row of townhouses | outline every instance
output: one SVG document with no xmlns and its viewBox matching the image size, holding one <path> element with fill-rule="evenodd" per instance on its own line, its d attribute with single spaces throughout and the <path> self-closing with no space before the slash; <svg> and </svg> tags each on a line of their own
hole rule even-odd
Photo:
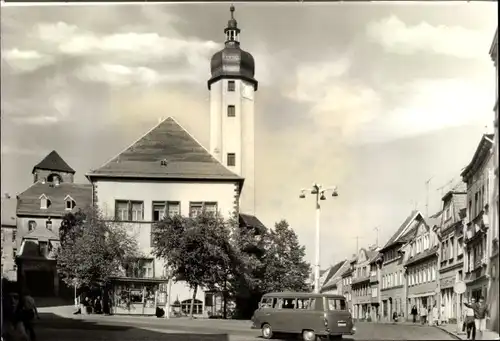
<svg viewBox="0 0 500 341">
<path fill-rule="evenodd" d="M 427 218 L 417 211 L 411 212 L 385 245 L 381 247 L 362 248 L 352 258 L 342 261 L 322 273 L 321 292 L 343 294 L 355 318 L 375 321 L 391 319 L 394 312 L 401 317 L 410 318 L 412 306 L 416 306 L 418 311 L 425 307 L 444 306 L 444 318 L 450 322 L 461 318 L 464 301 L 473 298 L 484 297 L 490 307 L 491 318 L 488 323 L 488 328 L 498 332 L 499 246 L 499 201 L 498 188 L 499 184 L 498 149 L 498 52 L 497 30 L 490 52 L 497 72 L 497 96 L 495 104 L 494 134 L 483 134 L 470 162 L 461 173 L 461 181 L 453 186 L 443 195 L 441 211 Z M 457 282 L 464 282 L 466 287 L 465 294 L 455 294 L 454 287 Z"/>
<path fill-rule="evenodd" d="M 252 55 L 240 48 L 240 31 L 231 6 L 231 17 L 224 31 L 226 39 L 223 49 L 215 54 L 208 63 L 212 74 L 207 83 L 210 95 L 210 145 L 207 149 L 172 117 L 164 119 L 117 155 L 101 166 L 85 174 L 87 182 L 80 184 L 74 182 L 75 172 L 57 152 L 53 151 L 33 168 L 33 184 L 15 197 L 5 196 L 2 200 L 2 276 L 22 283 L 36 296 L 72 296 L 74 291 L 62 282 L 56 270 L 55 253 L 59 245 L 59 228 L 64 215 L 91 206 L 98 207 L 106 219 L 121 225 L 135 236 L 143 256 L 140 260 L 141 267 L 132 271 L 124 271 L 123 275 L 112 279 L 113 313 L 138 314 L 155 314 L 155 306 L 165 306 L 167 302 L 186 314 L 191 304 L 192 291 L 184 281 L 170 281 L 165 270 L 164 260 L 155 258 L 152 253 L 151 232 L 153 224 L 164 216 L 179 214 L 193 218 L 203 210 L 216 211 L 227 218 L 239 215 L 240 228 L 259 229 L 264 225 L 255 217 L 254 134 L 254 98 L 258 84 L 254 77 L 255 63 Z M 194 305 L 194 315 L 206 315 L 220 311 L 220 298 L 217 293 L 198 290 Z"/>
</svg>

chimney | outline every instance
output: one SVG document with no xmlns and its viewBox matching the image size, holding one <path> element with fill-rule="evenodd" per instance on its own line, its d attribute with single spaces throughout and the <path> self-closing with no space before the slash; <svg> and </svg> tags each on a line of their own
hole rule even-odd
<svg viewBox="0 0 500 341">
<path fill-rule="evenodd" d="M 5 194 L 4 192 L 4 195 L 6 199 L 10 199 L 11 198 L 10 194 L 6 192 Z"/>
<path fill-rule="evenodd" d="M 44 184 L 46 183 L 46 179 L 44 176 L 41 181 L 43 185 Z"/>
<path fill-rule="evenodd" d="M 57 177 L 55 177 L 54 182 L 55 186 L 59 186 L 60 182 L 59 178 Z"/>
</svg>

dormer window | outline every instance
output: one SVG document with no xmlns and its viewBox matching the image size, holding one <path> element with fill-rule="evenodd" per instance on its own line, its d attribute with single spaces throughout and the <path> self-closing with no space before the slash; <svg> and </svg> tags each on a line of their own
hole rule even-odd
<svg viewBox="0 0 500 341">
<path fill-rule="evenodd" d="M 165 167 L 166 166 L 168 165 L 168 161 L 165 159 L 164 159 L 160 161 L 160 165 Z"/>
<path fill-rule="evenodd" d="M 43 194 L 39 197 L 40 201 L 40 209 L 47 209 L 50 205 L 50 199 L 44 194 Z"/>
<path fill-rule="evenodd" d="M 52 222 L 50 218 L 46 221 L 46 227 L 48 230 L 52 230 Z"/>
<path fill-rule="evenodd" d="M 70 211 L 74 208 L 76 204 L 73 198 L 69 195 L 67 195 L 64 200 L 65 200 L 65 209 L 69 211 Z"/>
</svg>

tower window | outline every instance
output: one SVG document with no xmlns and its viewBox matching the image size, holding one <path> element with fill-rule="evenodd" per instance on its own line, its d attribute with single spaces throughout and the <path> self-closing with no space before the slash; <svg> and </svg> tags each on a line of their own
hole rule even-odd
<svg viewBox="0 0 500 341">
<path fill-rule="evenodd" d="M 236 115 L 235 110 L 235 106 L 233 105 L 229 105 L 227 108 L 227 116 L 230 117 L 235 117 Z"/>
<path fill-rule="evenodd" d="M 228 92 L 234 92 L 235 90 L 235 81 L 231 80 L 229 81 L 228 82 Z"/>
<path fill-rule="evenodd" d="M 227 156 L 227 165 L 230 166 L 235 166 L 236 162 L 236 158 L 235 153 L 228 153 Z"/>
</svg>

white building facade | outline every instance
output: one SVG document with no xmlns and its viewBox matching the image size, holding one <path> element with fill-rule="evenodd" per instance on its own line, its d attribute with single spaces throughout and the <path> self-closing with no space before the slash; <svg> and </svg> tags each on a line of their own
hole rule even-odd
<svg viewBox="0 0 500 341">
<path fill-rule="evenodd" d="M 238 213 L 238 200 L 243 180 L 220 163 L 183 128 L 172 118 L 167 118 L 121 153 L 98 169 L 86 174 L 92 185 L 93 201 L 107 219 L 123 226 L 136 238 L 141 253 L 140 268 L 133 271 L 125 271 L 123 276 L 113 279 L 114 314 L 154 315 L 156 306 L 163 307 L 173 313 L 188 314 L 193 292 L 183 280 L 170 282 L 166 272 L 164 260 L 155 258 L 153 254 L 152 235 L 153 224 L 168 214 L 194 217 L 203 210 L 217 212 L 228 218 Z M 194 315 L 208 315 L 212 310 L 213 299 L 206 297 L 204 289 L 199 288 L 194 304 Z"/>
</svg>

